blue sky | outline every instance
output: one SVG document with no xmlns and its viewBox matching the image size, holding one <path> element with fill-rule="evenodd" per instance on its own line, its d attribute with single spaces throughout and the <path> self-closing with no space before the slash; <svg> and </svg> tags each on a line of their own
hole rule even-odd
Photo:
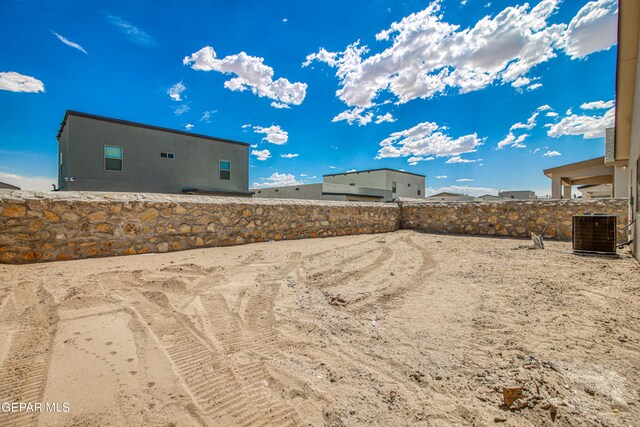
<svg viewBox="0 0 640 427">
<path fill-rule="evenodd" d="M 543 195 L 551 186 L 542 169 L 604 155 L 604 128 L 613 126 L 615 83 L 617 1 L 613 0 L 472 0 L 344 2 L 189 1 L 185 2 L 119 1 L 105 2 L 6 0 L 0 6 L 0 181 L 16 183 L 27 189 L 49 189 L 57 174 L 55 137 L 66 108 L 252 143 L 249 174 L 253 186 L 320 182 L 323 174 L 386 167 L 425 174 L 429 192 L 444 190 L 483 194 L 509 189 L 532 189 Z"/>
</svg>

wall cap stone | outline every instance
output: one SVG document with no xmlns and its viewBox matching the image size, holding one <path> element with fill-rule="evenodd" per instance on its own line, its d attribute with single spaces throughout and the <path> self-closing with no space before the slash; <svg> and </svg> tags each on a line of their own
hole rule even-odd
<svg viewBox="0 0 640 427">
<path fill-rule="evenodd" d="M 454 206 L 461 205 L 459 206 L 490 205 L 503 206 L 506 204 L 522 204 L 551 205 L 555 206 L 569 204 L 567 205 L 576 204 L 604 204 L 614 202 L 621 202 L 628 203 L 628 198 L 613 198 L 591 199 L 574 198 L 570 199 L 537 199 L 527 200 L 509 199 L 501 201 L 438 201 L 422 200 L 407 198 L 400 198 L 395 201 L 401 206 L 432 206 L 437 205 Z"/>
<path fill-rule="evenodd" d="M 375 207 L 385 209 L 399 209 L 396 203 L 331 201 L 317 200 L 248 198 L 221 197 L 196 195 L 180 195 L 153 193 L 98 192 L 72 191 L 49 192 L 14 190 L 0 190 L 0 205 L 4 203 L 18 203 L 33 200 L 89 202 L 120 202 L 124 203 L 131 202 L 161 203 L 213 205 L 282 206 L 307 206 L 330 207 Z"/>
</svg>

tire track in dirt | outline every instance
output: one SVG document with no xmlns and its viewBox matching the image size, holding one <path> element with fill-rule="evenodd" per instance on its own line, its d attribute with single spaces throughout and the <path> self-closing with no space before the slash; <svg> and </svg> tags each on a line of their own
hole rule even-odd
<svg viewBox="0 0 640 427">
<path fill-rule="evenodd" d="M 42 402 L 50 361 L 51 351 L 59 319 L 53 298 L 46 290 L 42 284 L 22 283 L 25 292 L 13 293 L 11 297 L 11 307 L 6 306 L 2 313 L 3 318 L 7 313 L 7 309 L 17 316 L 11 320 L 19 322 L 18 329 L 13 337 L 0 371 L 0 402 L 23 402 L 28 403 Z M 0 426 L 24 426 L 36 424 L 39 412 L 24 412 L 20 413 L 0 413 Z M 29 292 L 34 287 L 35 291 Z"/>
<path fill-rule="evenodd" d="M 333 248 L 317 252 L 315 252 L 305 255 L 305 262 L 312 263 L 316 258 L 321 258 L 328 254 L 334 254 L 339 251 L 346 249 L 349 249 L 350 251 L 354 251 L 361 246 L 366 246 L 371 242 L 375 240 L 380 240 L 381 238 L 378 234 L 375 236 L 367 239 L 360 242 L 348 244 L 341 245 L 337 245 Z"/>
<path fill-rule="evenodd" d="M 420 264 L 410 275 L 408 280 L 400 282 L 396 281 L 385 287 L 382 294 L 372 299 L 363 300 L 363 304 L 349 308 L 358 313 L 369 311 L 374 308 L 379 311 L 388 309 L 402 301 L 411 292 L 416 291 L 424 286 L 424 280 L 436 270 L 437 263 L 432 257 L 430 252 L 425 248 L 415 243 L 411 237 L 409 236 L 398 240 L 419 252 Z"/>
<path fill-rule="evenodd" d="M 218 353 L 211 344 L 207 342 L 181 319 L 166 309 L 158 314 L 158 306 L 142 301 L 136 308 L 159 341 L 172 363 L 177 375 L 181 378 L 206 419 L 212 418 L 215 423 L 230 423 L 244 426 L 264 424 L 289 425 L 297 425 L 297 415 L 294 409 L 274 396 L 265 388 L 257 387 L 263 366 L 249 364 L 236 366 L 226 357 Z M 161 313 L 161 320 L 156 316 Z"/>
<path fill-rule="evenodd" d="M 380 248 L 374 248 L 342 259 L 337 263 L 324 262 L 321 267 L 311 268 L 307 266 L 303 269 L 307 274 L 299 273 L 298 278 L 303 275 L 307 277 L 307 280 L 312 281 L 315 288 L 329 288 L 341 286 L 345 281 L 352 280 L 359 280 L 373 273 L 377 270 L 383 267 L 392 255 L 392 250 L 387 246 Z M 371 257 L 369 256 L 378 252 L 380 252 L 374 260 L 360 267 L 353 269 L 348 268 L 354 263 Z"/>
</svg>

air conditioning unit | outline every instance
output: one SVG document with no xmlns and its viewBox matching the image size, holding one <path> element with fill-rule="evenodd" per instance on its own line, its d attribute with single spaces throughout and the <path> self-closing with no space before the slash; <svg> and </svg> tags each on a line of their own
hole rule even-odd
<svg viewBox="0 0 640 427">
<path fill-rule="evenodd" d="M 573 238 L 573 249 L 574 253 L 612 255 L 616 255 L 616 242 L 617 218 L 615 215 L 595 214 L 585 214 L 581 215 L 574 215 L 572 224 Z"/>
</svg>

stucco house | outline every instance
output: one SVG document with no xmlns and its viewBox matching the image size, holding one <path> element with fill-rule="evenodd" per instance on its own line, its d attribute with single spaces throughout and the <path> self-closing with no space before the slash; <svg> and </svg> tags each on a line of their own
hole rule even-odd
<svg viewBox="0 0 640 427">
<path fill-rule="evenodd" d="M 528 200 L 537 198 L 535 192 L 531 190 L 510 190 L 508 191 L 499 191 L 498 196 L 502 198 L 509 199 Z"/>
<path fill-rule="evenodd" d="M 552 180 L 552 199 L 572 198 L 572 186 L 580 186 L 578 189 L 588 186 L 605 186 L 611 190 L 609 197 L 628 197 L 628 158 L 622 155 L 620 149 L 616 150 L 615 143 L 615 128 L 607 128 L 605 132 L 605 156 L 589 159 L 544 170 L 544 174 Z"/>
<path fill-rule="evenodd" d="M 450 192 L 439 192 L 441 193 L 434 194 L 426 198 L 427 201 L 472 201 L 477 200 L 472 196 L 462 194 Z"/>
<path fill-rule="evenodd" d="M 579 186 L 578 188 L 583 198 L 587 199 L 598 198 L 611 198 L 613 193 L 613 184 L 599 184 L 597 185 L 587 185 Z"/>
<path fill-rule="evenodd" d="M 335 174 L 324 175 L 322 183 L 253 189 L 255 198 L 278 198 L 324 200 L 353 201 L 390 201 L 400 197 L 409 198 L 424 198 L 425 176 L 418 174 L 385 168 L 359 171 L 353 171 Z"/>
<path fill-rule="evenodd" d="M 627 161 L 628 167 L 628 184 L 629 220 L 634 222 L 631 228 L 632 249 L 636 258 L 640 258 L 640 225 L 636 217 L 640 211 L 640 204 L 638 198 L 640 194 L 640 67 L 638 63 L 638 51 L 640 47 L 640 2 L 636 0 L 619 0 L 618 27 L 618 47 L 616 85 L 615 133 L 614 144 L 614 160 L 621 162 Z"/>
<path fill-rule="evenodd" d="M 204 194 L 210 195 L 251 197 L 252 193 L 248 189 L 248 144 L 241 142 L 101 116 L 67 110 L 58 133 L 58 189 L 64 191 L 101 191 Z"/>
</svg>

